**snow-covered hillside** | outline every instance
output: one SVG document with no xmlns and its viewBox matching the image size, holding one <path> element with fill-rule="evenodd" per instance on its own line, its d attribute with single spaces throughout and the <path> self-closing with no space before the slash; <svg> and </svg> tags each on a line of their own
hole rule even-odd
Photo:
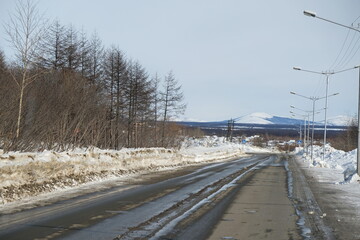
<svg viewBox="0 0 360 240">
<path fill-rule="evenodd" d="M 327 121 L 329 125 L 338 126 L 348 126 L 351 122 L 352 120 L 353 122 L 354 118 L 350 116 L 340 115 L 335 117 L 330 117 Z"/>
<path fill-rule="evenodd" d="M 235 119 L 236 124 L 237 123 L 248 124 L 281 124 L 288 125 L 297 124 L 303 123 L 303 120 L 296 119 L 271 115 L 266 113 L 257 112 L 251 114 L 245 115 Z"/>
<path fill-rule="evenodd" d="M 272 115 L 267 113 L 258 112 L 246 115 L 234 119 L 235 123 L 246 124 L 269 124 L 290 125 L 296 125 L 303 124 L 304 120 L 303 119 L 299 119 L 279 116 Z M 349 116 L 339 115 L 340 116 L 330 117 L 328 120 L 328 125 L 337 126 L 347 126 L 351 120 L 353 118 Z M 322 125 L 325 123 L 323 122 L 314 122 L 318 125 Z"/>
<path fill-rule="evenodd" d="M 235 120 L 236 123 L 244 123 L 261 124 L 272 124 L 272 122 L 270 121 L 273 116 L 269 114 L 263 113 L 253 113 L 251 114 L 245 115 L 236 119 Z"/>
</svg>

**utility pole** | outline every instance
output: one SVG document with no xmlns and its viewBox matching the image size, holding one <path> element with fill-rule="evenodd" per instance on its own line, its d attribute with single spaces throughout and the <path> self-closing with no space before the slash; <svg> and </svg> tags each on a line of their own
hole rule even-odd
<svg viewBox="0 0 360 240">
<path fill-rule="evenodd" d="M 227 131 L 227 140 L 231 142 L 232 142 L 232 136 L 234 128 L 235 121 L 233 119 L 229 119 L 231 120 L 228 120 Z"/>
<path fill-rule="evenodd" d="M 311 161 L 313 161 L 313 153 L 314 135 L 314 126 L 315 106 L 315 102 L 321 99 L 327 99 L 329 97 L 338 95 L 340 93 L 330 94 L 332 95 L 327 95 L 323 97 L 309 97 L 299 94 L 296 93 L 291 91 L 290 94 L 296 95 L 310 100 L 313 101 L 312 119 L 312 130 L 311 147 Z M 324 142 L 323 148 L 324 154 L 325 152 L 325 144 Z M 300 68 L 295 67 L 294 69 L 299 70 Z M 326 112 L 326 107 L 325 110 Z M 293 107 L 292 105 L 291 107 Z"/>
<path fill-rule="evenodd" d="M 360 65 L 356 65 L 358 66 L 354 66 L 354 68 L 359 68 L 359 83 L 358 102 L 358 134 L 357 153 L 357 174 L 360 175 Z M 360 33 L 360 29 L 356 28 L 355 28 L 352 26 L 348 26 L 334 21 L 317 16 L 318 15 L 314 12 L 309 11 L 305 11 L 303 12 L 305 16 L 317 18 L 324 21 L 346 28 L 350 29 L 359 33 Z M 325 146 L 325 141 L 324 144 Z"/>
</svg>

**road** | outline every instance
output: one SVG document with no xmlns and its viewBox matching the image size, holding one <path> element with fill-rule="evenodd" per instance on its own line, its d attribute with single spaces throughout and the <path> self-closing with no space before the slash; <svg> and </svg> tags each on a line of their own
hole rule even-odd
<svg viewBox="0 0 360 240">
<path fill-rule="evenodd" d="M 191 167 L 159 174 L 150 174 L 118 186 L 88 194 L 60 201 L 49 205 L 0 216 L 0 239 L 137 239 L 296 239 L 309 239 L 312 227 L 319 229 L 317 224 L 304 223 L 305 219 L 311 221 L 297 208 L 299 199 L 295 199 L 293 192 L 306 197 L 307 190 L 300 186 L 299 190 L 293 191 L 292 179 L 298 174 L 289 170 L 289 165 L 286 157 L 273 154 L 255 154 L 250 156 L 225 162 L 210 164 L 200 167 Z"/>
</svg>

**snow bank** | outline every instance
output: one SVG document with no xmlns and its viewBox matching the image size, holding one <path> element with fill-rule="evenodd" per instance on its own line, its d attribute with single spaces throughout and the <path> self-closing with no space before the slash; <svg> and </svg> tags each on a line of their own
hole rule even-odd
<svg viewBox="0 0 360 240">
<path fill-rule="evenodd" d="M 314 146 L 313 151 L 313 161 L 311 161 L 310 153 L 311 149 L 309 147 L 309 152 L 308 156 L 302 148 L 297 148 L 296 151 L 297 155 L 301 157 L 305 162 L 308 162 L 310 168 L 311 167 L 326 168 L 331 169 L 335 171 L 342 171 L 344 178 L 345 179 L 339 180 L 339 183 L 351 183 L 358 182 L 360 179 L 356 173 L 357 159 L 357 149 L 349 152 L 345 152 L 341 150 L 338 150 L 326 144 L 325 151 L 325 156 L 323 157 L 323 146 Z"/>
<path fill-rule="evenodd" d="M 243 155 L 245 151 L 254 150 L 253 148 L 245 145 L 226 142 L 224 138 L 212 137 L 207 137 L 203 139 L 189 139 L 185 141 L 180 149 L 151 148 L 137 149 L 123 149 L 119 151 L 109 150 L 103 150 L 95 148 L 89 150 L 77 149 L 73 151 L 61 152 L 48 151 L 23 153 L 15 152 L 4 153 L 0 151 L 0 203 L 4 204 L 18 200 L 48 192 L 52 192 L 61 189 L 75 187 L 82 184 L 122 176 L 129 174 L 147 172 L 187 165 L 229 159 Z"/>
<path fill-rule="evenodd" d="M 326 152 L 323 160 L 322 147 L 314 146 L 314 161 L 311 160 L 310 156 L 307 156 L 302 149 L 297 148 L 297 154 L 303 162 L 301 164 L 306 172 L 311 175 L 312 179 L 317 181 L 323 185 L 324 187 L 333 189 L 332 201 L 337 201 L 347 208 L 343 212 L 336 209 L 335 217 L 339 220 L 346 222 L 355 221 L 360 218 L 360 187 L 359 189 L 360 177 L 356 174 L 357 156 L 357 150 L 346 152 L 335 149 L 329 146 L 326 146 Z M 349 211 L 351 211 L 351 217 L 349 217 Z"/>
</svg>

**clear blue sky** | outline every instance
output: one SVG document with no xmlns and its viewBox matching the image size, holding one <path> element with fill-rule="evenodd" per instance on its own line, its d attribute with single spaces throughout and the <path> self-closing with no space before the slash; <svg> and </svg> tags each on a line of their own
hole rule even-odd
<svg viewBox="0 0 360 240">
<path fill-rule="evenodd" d="M 292 66 L 298 66 L 315 71 L 338 70 L 355 66 L 360 64 L 360 34 L 316 19 L 304 16 L 303 10 L 314 10 L 318 15 L 347 25 L 360 23 L 360 0 L 354 0 L 300 0 L 296 1 L 282 0 L 138 0 L 39 0 L 37 5 L 46 18 L 57 19 L 64 25 L 71 24 L 78 29 L 84 28 L 90 36 L 96 30 L 106 47 L 112 44 L 120 47 L 128 56 L 139 61 L 148 71 L 150 75 L 157 73 L 162 76 L 171 70 L 182 85 L 188 107 L 184 118 L 203 120 L 220 120 L 233 118 L 254 112 L 265 112 L 276 115 L 289 116 L 289 104 L 305 109 L 311 109 L 311 102 L 289 94 L 289 90 L 308 96 L 323 96 L 325 92 L 325 77 L 292 70 Z M 339 91 L 340 95 L 329 99 L 329 116 L 344 115 L 355 115 L 357 111 L 357 102 L 359 71 L 354 70 L 330 77 L 330 93 Z M 8 22 L 8 15 L 14 8 L 15 0 L 0 0 L 0 22 Z M 0 46 L 9 57 L 8 43 L 4 39 L 4 29 L 0 29 Z M 325 102 L 321 101 L 317 103 L 321 108 Z M 337 63 L 332 66 L 337 58 Z"/>
</svg>

